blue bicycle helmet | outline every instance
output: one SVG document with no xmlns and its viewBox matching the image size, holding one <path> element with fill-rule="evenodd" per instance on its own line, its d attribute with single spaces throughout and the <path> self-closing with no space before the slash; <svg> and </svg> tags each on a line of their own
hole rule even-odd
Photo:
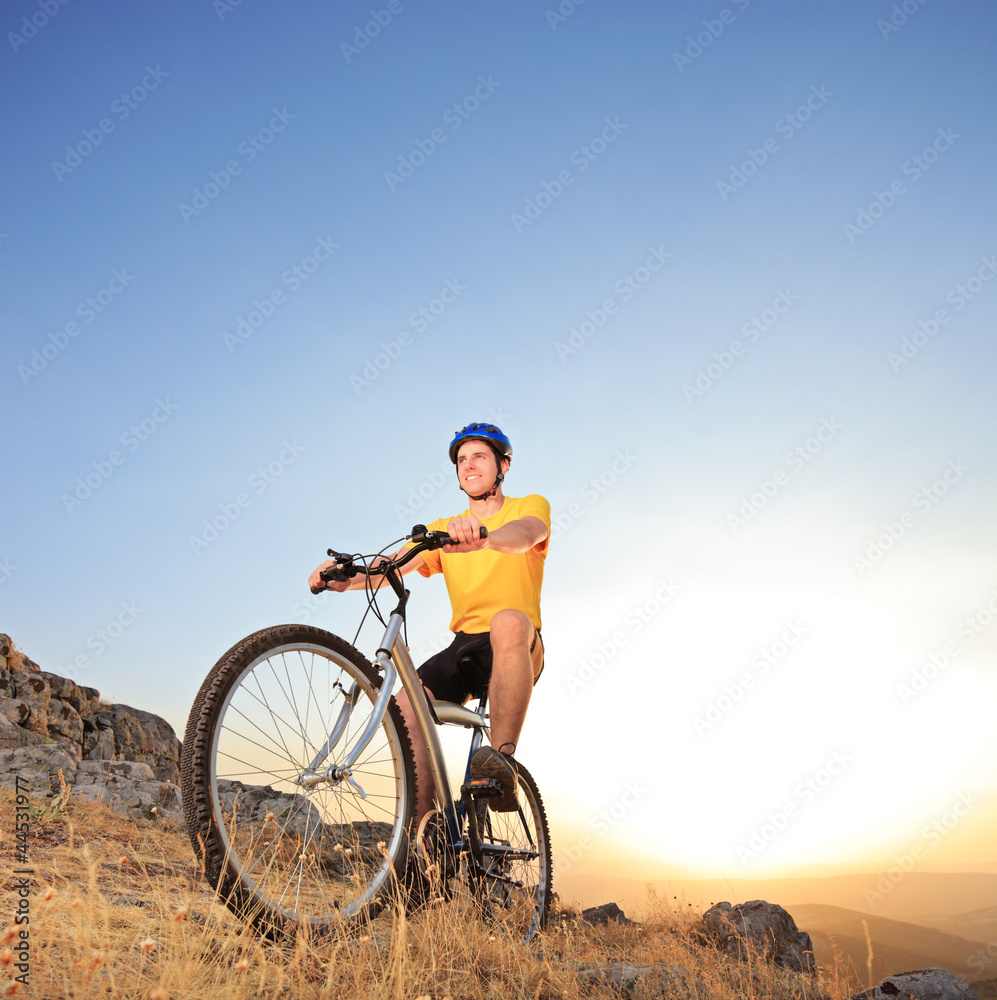
<svg viewBox="0 0 997 1000">
<path fill-rule="evenodd" d="M 469 439 L 480 439 L 488 442 L 499 455 L 511 461 L 512 455 L 512 446 L 507 436 L 496 425 L 484 423 L 471 423 L 455 433 L 455 436 L 449 447 L 449 455 L 452 463 L 456 465 L 458 448 L 462 442 Z"/>
</svg>

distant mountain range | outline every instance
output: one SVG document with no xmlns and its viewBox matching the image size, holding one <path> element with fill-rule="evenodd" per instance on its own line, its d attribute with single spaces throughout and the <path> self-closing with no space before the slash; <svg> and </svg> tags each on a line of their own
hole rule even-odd
<svg viewBox="0 0 997 1000">
<path fill-rule="evenodd" d="M 811 934 L 816 962 L 827 970 L 838 968 L 853 982 L 870 985 L 891 974 L 930 966 L 944 968 L 966 982 L 984 978 L 997 970 L 983 961 L 980 943 L 942 932 L 927 926 L 864 914 L 860 912 L 821 904 L 804 904 L 788 907 L 799 928 Z M 871 976 L 869 971 L 871 945 Z"/>
</svg>

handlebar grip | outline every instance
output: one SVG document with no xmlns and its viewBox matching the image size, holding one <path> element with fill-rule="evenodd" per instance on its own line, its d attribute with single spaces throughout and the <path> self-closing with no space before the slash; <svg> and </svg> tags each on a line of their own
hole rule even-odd
<svg viewBox="0 0 997 1000">
<path fill-rule="evenodd" d="M 488 537 L 488 530 L 485 526 L 481 525 L 479 527 L 479 538 L 482 539 Z M 451 537 L 449 541 L 442 544 L 452 544 L 456 545 L 460 543 Z"/>
<path fill-rule="evenodd" d="M 460 543 L 442 531 L 429 531 L 425 525 L 418 524 L 413 527 L 410 537 L 412 541 L 426 543 L 430 549 L 440 548 L 448 544 L 456 545 Z M 488 538 L 488 530 L 484 525 L 479 525 L 479 539 Z"/>
</svg>

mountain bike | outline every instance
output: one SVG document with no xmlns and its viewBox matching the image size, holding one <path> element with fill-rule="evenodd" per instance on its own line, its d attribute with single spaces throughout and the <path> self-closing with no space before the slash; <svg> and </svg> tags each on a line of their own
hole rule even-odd
<svg viewBox="0 0 997 1000">
<path fill-rule="evenodd" d="M 403 638 L 408 596 L 399 570 L 418 554 L 454 542 L 447 534 L 416 525 L 405 540 L 414 543 L 395 558 L 328 552 L 336 564 L 322 571 L 323 580 L 345 580 L 364 572 L 369 606 L 386 628 L 371 663 L 350 642 L 316 627 L 292 624 L 269 627 L 240 640 L 219 659 L 201 686 L 188 718 L 181 758 L 182 795 L 187 829 L 205 875 L 227 906 L 273 940 L 300 926 L 316 933 L 356 925 L 374 917 L 413 885 L 447 903 L 459 892 L 470 892 L 476 905 L 525 942 L 545 927 L 552 894 L 551 846 L 545 810 L 533 777 L 519 765 L 517 809 L 497 813 L 487 801 L 502 791 L 497 780 L 471 781 L 469 762 L 487 730 L 486 697 L 475 708 L 427 698 Z M 437 806 L 415 827 L 416 782 L 410 735 L 392 693 L 397 678 L 408 693 L 431 764 Z M 468 763 L 458 792 L 451 787 L 437 726 L 463 726 L 471 729 Z M 386 582 L 399 600 L 386 622 L 376 606 L 377 590 Z"/>
</svg>

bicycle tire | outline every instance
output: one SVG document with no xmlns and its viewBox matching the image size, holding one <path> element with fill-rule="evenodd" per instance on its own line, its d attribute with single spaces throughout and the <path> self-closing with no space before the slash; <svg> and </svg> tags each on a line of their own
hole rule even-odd
<svg viewBox="0 0 997 1000">
<path fill-rule="evenodd" d="M 352 771 L 353 784 L 323 782 L 307 789 L 294 781 L 324 746 L 355 682 L 360 692 L 340 738 L 317 771 L 343 757 L 367 724 L 382 678 L 354 646 L 325 630 L 303 625 L 280 625 L 258 631 L 237 643 L 220 658 L 203 683 L 190 712 L 181 755 L 182 798 L 189 836 L 205 874 L 227 907 L 275 941 L 295 926 L 321 932 L 376 916 L 404 873 L 415 800 L 415 772 L 409 735 L 394 698 L 374 736 Z"/>
<path fill-rule="evenodd" d="M 550 837 L 546 814 L 536 782 L 527 770 L 518 761 L 518 809 L 507 812 L 496 812 L 479 803 L 481 817 L 482 865 L 480 869 L 468 858 L 468 880 L 481 901 L 486 916 L 505 926 L 512 937 L 525 943 L 530 941 L 546 927 L 553 890 Z"/>
</svg>

